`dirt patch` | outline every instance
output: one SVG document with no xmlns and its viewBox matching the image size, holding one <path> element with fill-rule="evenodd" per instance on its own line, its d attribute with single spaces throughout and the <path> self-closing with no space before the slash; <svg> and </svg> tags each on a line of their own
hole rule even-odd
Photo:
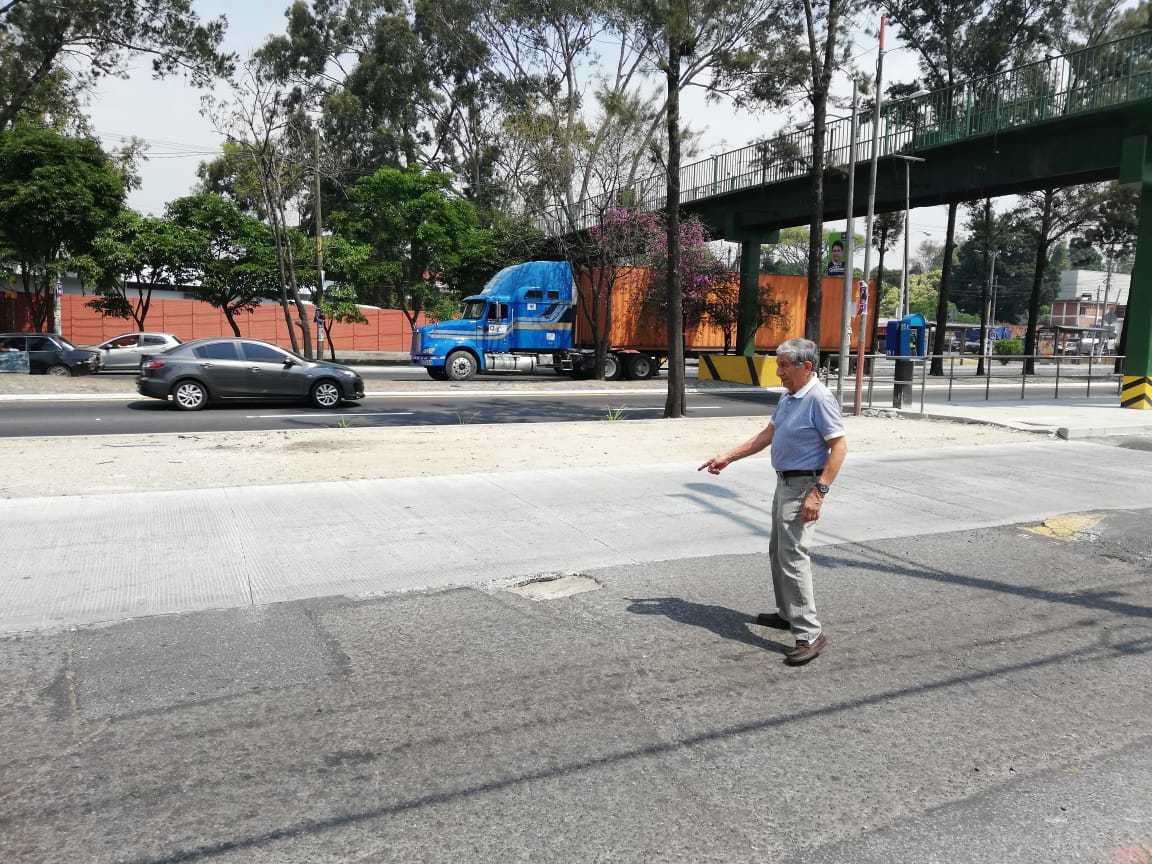
<svg viewBox="0 0 1152 864">
<path fill-rule="evenodd" d="M 249 432 L 0 439 L 0 464 L 19 468 L 0 472 L 0 497 L 13 498 L 187 489 L 536 470 L 558 468 L 700 462 L 761 430 L 767 418 L 738 418 L 367 428 Z M 886 416 L 846 417 L 849 445 L 852 450 L 901 450 L 1028 441 L 1047 436 L 982 425 Z"/>
</svg>

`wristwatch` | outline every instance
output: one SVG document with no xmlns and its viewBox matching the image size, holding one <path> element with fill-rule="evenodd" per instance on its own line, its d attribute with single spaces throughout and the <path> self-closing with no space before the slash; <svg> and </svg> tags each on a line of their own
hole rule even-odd
<svg viewBox="0 0 1152 864">
<path fill-rule="evenodd" d="M 825 495 L 830 491 L 830 485 L 822 483 L 818 483 L 814 486 L 816 490 Z"/>
</svg>

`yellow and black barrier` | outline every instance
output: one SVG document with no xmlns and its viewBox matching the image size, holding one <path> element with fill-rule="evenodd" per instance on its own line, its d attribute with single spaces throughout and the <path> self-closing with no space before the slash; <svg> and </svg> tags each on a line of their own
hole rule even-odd
<svg viewBox="0 0 1152 864">
<path fill-rule="evenodd" d="M 759 387 L 778 387 L 783 385 L 776 372 L 776 358 L 772 356 L 756 356 L 701 354 L 699 357 L 698 380 L 712 380 L 746 384 Z"/>
<path fill-rule="evenodd" d="M 1152 377 L 1146 376 L 1124 376 L 1121 392 L 1121 407 L 1152 410 Z"/>
</svg>

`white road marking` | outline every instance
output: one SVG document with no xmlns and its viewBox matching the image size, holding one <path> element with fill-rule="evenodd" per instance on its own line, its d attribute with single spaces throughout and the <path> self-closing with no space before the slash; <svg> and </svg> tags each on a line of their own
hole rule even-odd
<svg viewBox="0 0 1152 864">
<path fill-rule="evenodd" d="M 409 416 L 415 412 L 342 412 L 340 413 L 326 413 L 298 414 L 246 415 L 246 419 L 284 419 L 330 417 L 352 417 L 375 416 Z"/>
</svg>

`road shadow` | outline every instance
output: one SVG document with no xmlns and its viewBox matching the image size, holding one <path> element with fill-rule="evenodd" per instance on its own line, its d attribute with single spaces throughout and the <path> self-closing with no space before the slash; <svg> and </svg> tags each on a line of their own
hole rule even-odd
<svg viewBox="0 0 1152 864">
<path fill-rule="evenodd" d="M 791 648 L 790 637 L 781 631 L 780 636 L 785 642 L 772 641 L 759 635 L 750 629 L 755 623 L 755 615 L 712 604 L 702 604 L 675 597 L 656 597 L 652 598 L 626 598 L 630 604 L 625 611 L 639 615 L 660 615 L 678 623 L 703 628 L 725 639 L 750 645 L 763 650 L 783 655 Z"/>
</svg>

